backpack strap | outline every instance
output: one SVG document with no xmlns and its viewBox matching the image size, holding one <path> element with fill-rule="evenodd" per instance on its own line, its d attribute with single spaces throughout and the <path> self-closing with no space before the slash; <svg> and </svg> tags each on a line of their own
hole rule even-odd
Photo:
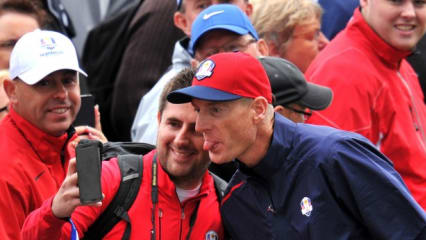
<svg viewBox="0 0 426 240">
<path fill-rule="evenodd" d="M 222 199 L 224 196 L 225 191 L 228 185 L 228 183 L 224 180 L 215 174 L 213 172 L 209 171 L 210 175 L 212 176 L 214 181 L 214 185 L 218 199 L 220 205 Z"/>
<path fill-rule="evenodd" d="M 121 182 L 118 190 L 114 198 L 108 206 L 95 222 L 90 226 L 83 239 L 102 239 L 121 219 L 127 222 L 126 228 L 124 233 L 122 239 L 130 239 L 131 225 L 127 210 L 132 206 L 132 205 L 139 191 L 143 176 L 143 155 L 127 154 L 118 156 L 118 162 L 121 173 Z"/>
</svg>

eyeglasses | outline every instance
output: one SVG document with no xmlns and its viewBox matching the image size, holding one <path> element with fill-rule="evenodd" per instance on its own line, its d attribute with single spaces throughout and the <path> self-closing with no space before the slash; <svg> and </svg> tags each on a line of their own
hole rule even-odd
<svg viewBox="0 0 426 240">
<path fill-rule="evenodd" d="M 240 41 L 234 41 L 223 46 L 218 48 L 209 48 L 201 52 L 203 53 L 199 55 L 203 56 L 202 57 L 200 60 L 204 59 L 212 55 L 222 52 L 241 52 L 246 50 L 250 44 L 255 43 L 258 41 L 253 38 L 243 43 Z"/>
<path fill-rule="evenodd" d="M 308 111 L 305 111 L 299 110 L 289 106 L 283 106 L 286 108 L 293 111 L 294 112 L 301 114 L 304 116 L 304 120 L 310 119 L 308 118 L 312 116 L 312 112 L 309 108 Z"/>
</svg>

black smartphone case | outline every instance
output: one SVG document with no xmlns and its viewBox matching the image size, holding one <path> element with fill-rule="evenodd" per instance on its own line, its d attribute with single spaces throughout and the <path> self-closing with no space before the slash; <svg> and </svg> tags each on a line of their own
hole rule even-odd
<svg viewBox="0 0 426 240">
<path fill-rule="evenodd" d="M 96 140 L 82 139 L 79 143 L 76 148 L 76 160 L 78 179 L 78 184 L 80 192 L 80 200 L 82 204 L 94 203 L 102 200 L 101 179 L 101 159 L 100 152 L 102 148 L 102 143 Z"/>
<path fill-rule="evenodd" d="M 95 127 L 95 115 L 94 110 L 95 100 L 93 96 L 89 94 L 84 94 L 86 95 L 81 95 L 81 106 L 79 111 L 74 122 L 74 126 L 87 125 L 93 127 Z"/>
</svg>

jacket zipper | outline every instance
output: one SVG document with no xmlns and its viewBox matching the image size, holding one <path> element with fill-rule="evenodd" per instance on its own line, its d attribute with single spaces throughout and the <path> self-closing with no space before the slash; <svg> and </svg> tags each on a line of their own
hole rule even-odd
<svg viewBox="0 0 426 240">
<path fill-rule="evenodd" d="M 412 110 L 410 107 L 410 112 L 415 116 L 412 116 L 414 119 L 413 123 L 416 130 L 420 132 L 421 137 L 420 142 L 425 150 L 426 148 L 425 144 L 426 142 L 426 137 L 424 131 L 424 126 L 422 126 L 422 124 L 420 120 L 419 114 L 416 108 L 415 100 L 412 92 L 409 86 L 404 78 L 398 70 L 397 73 L 399 77 L 408 91 L 409 93 L 412 106 Z"/>
<path fill-rule="evenodd" d="M 179 239 L 182 239 L 183 223 L 183 222 L 185 218 L 184 208 L 185 207 L 181 206 L 181 217 L 180 226 L 180 230 Z"/>
<path fill-rule="evenodd" d="M 158 214 L 159 218 L 159 228 L 158 226 L 159 230 L 158 233 L 159 240 L 161 240 L 161 231 L 162 233 L 161 226 L 163 214 L 163 212 L 161 208 L 159 208 L 159 216 Z"/>
</svg>

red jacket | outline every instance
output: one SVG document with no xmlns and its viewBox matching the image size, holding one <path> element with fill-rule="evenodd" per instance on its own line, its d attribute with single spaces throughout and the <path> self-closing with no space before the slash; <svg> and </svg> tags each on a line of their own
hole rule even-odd
<svg viewBox="0 0 426 240">
<path fill-rule="evenodd" d="M 219 205 L 215 191 L 213 178 L 206 172 L 198 195 L 185 201 L 181 205 L 176 193 L 175 186 L 163 169 L 158 166 L 158 181 L 159 201 L 156 207 L 156 239 L 169 240 L 186 239 L 189 228 L 189 220 L 198 200 L 200 202 L 197 217 L 191 235 L 191 240 L 211 239 L 217 238 L 207 238 L 208 234 L 214 234 L 222 240 L 224 234 L 219 209 Z M 152 204 L 151 199 L 152 160 L 156 151 L 155 150 L 144 156 L 143 178 L 141 187 L 134 203 L 128 211 L 132 226 L 131 239 L 150 239 L 150 232 L 152 228 L 151 217 Z M 76 208 L 72 216 L 80 237 L 97 218 L 109 204 L 117 192 L 121 180 L 117 159 L 112 159 L 108 161 L 104 161 L 102 167 L 102 191 L 105 196 L 102 207 L 96 207 L 84 206 Z M 70 240 L 70 224 L 63 220 L 56 218 L 51 211 L 51 199 L 44 203 L 42 207 L 33 213 L 27 218 L 22 231 L 23 239 L 65 239 Z M 121 239 L 126 225 L 125 221 L 120 221 L 103 239 Z"/>
<path fill-rule="evenodd" d="M 411 52 L 398 50 L 389 45 L 372 30 L 363 18 L 358 8 L 348 25 L 316 58 L 307 70 L 306 75 L 308 81 L 327 86 L 333 89 L 334 98 L 330 107 L 313 115 L 308 121 L 308 123 L 327 125 L 342 129 L 356 132 L 370 139 L 394 164 L 395 168 L 403 178 L 414 197 L 425 210 L 426 208 L 426 109 L 417 76 L 405 58 Z"/>
<path fill-rule="evenodd" d="M 68 134 L 58 137 L 54 137 L 45 133 L 31 124 L 20 116 L 11 108 L 9 114 L 0 123 L 0 191 L 0 239 L 5 240 L 9 239 L 20 240 L 20 230 L 27 215 L 32 211 L 40 207 L 45 200 L 56 193 L 65 177 L 69 158 L 71 152 L 63 150 L 68 138 Z M 65 152 L 65 155 L 61 158 L 61 152 Z"/>
</svg>

